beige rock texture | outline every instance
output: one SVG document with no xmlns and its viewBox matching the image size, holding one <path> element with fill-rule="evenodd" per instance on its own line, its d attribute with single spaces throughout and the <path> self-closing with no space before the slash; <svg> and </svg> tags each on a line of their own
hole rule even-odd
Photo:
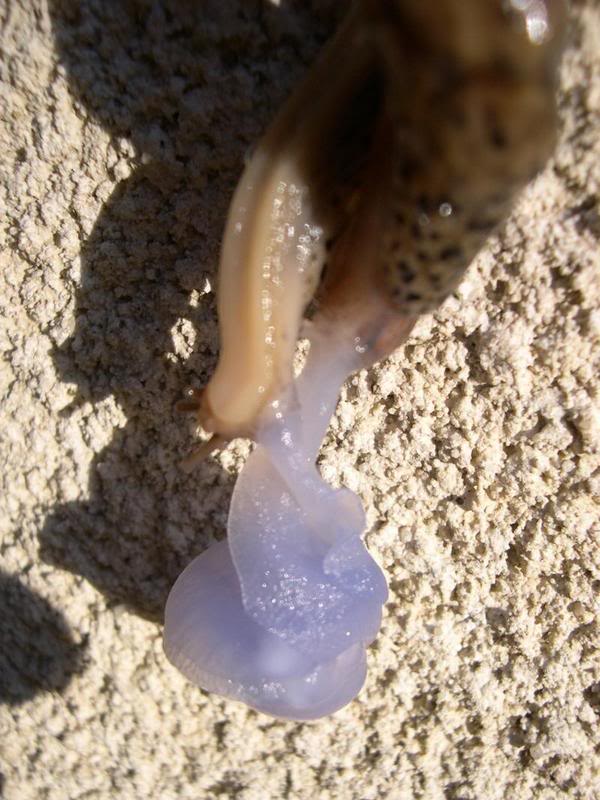
<svg viewBox="0 0 600 800">
<path fill-rule="evenodd" d="M 560 91 L 561 139 L 553 161 L 523 195 L 512 217 L 473 264 L 457 296 L 420 324 L 401 352 L 349 381 L 319 457 L 324 477 L 359 492 L 368 514 L 367 545 L 388 574 L 390 593 L 381 633 L 369 652 L 369 677 L 358 699 L 332 717 L 310 724 L 281 723 L 193 687 L 168 664 L 161 650 L 162 609 L 171 583 L 190 559 L 224 534 L 231 490 L 250 445 L 240 440 L 187 475 L 177 465 L 195 436 L 191 423 L 173 410 L 185 387 L 204 385 L 214 367 L 218 344 L 214 286 L 224 216 L 245 156 L 334 25 L 339 3 L 250 0 L 6 0 L 1 4 L 0 253 L 1 368 L 0 793 L 7 800 L 211 800 L 348 799 L 545 800 L 600 797 L 600 5 L 592 0 L 573 2 Z"/>
</svg>

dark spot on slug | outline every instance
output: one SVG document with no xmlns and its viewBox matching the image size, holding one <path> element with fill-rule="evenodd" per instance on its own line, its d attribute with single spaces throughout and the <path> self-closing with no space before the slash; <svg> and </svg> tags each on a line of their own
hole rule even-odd
<svg viewBox="0 0 600 800">
<path fill-rule="evenodd" d="M 497 149 L 503 149 L 508 145 L 506 133 L 503 130 L 498 120 L 498 115 L 495 109 L 491 106 L 486 109 L 487 125 L 489 140 L 493 147 Z"/>
<path fill-rule="evenodd" d="M 413 223 L 411 226 L 410 231 L 413 238 L 417 239 L 421 239 L 423 234 L 421 226 L 417 223 Z"/>
<path fill-rule="evenodd" d="M 490 231 L 494 227 L 495 223 L 493 220 L 485 219 L 480 219 L 474 218 L 469 221 L 468 226 L 469 230 L 476 232 L 481 232 L 485 233 Z"/>
<path fill-rule="evenodd" d="M 429 197 L 426 194 L 422 193 L 417 196 L 417 203 L 421 211 L 426 213 L 431 210 L 431 202 Z"/>
<path fill-rule="evenodd" d="M 490 140 L 493 146 L 497 149 L 504 149 L 508 145 L 506 134 L 498 127 L 494 126 L 490 131 Z"/>
<path fill-rule="evenodd" d="M 459 258 L 462 254 L 461 248 L 457 246 L 451 246 L 444 248 L 440 251 L 439 256 L 440 259 L 445 261 Z"/>
<path fill-rule="evenodd" d="M 412 270 L 409 264 L 406 261 L 402 260 L 398 262 L 398 268 L 405 282 L 410 282 L 416 277 L 416 273 Z"/>
<path fill-rule="evenodd" d="M 421 299 L 421 295 L 417 293 L 413 292 L 411 292 L 406 294 L 406 300 L 410 302 L 415 301 L 417 301 Z"/>
</svg>

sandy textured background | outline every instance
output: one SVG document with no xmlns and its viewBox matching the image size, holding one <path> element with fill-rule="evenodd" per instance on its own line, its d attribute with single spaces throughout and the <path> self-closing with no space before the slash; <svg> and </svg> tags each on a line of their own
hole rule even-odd
<svg viewBox="0 0 600 800">
<path fill-rule="evenodd" d="M 474 265 L 458 297 L 433 318 L 424 319 L 403 353 L 351 381 L 321 453 L 324 476 L 360 492 L 369 515 L 368 545 L 388 573 L 391 595 L 380 637 L 370 651 L 369 681 L 357 701 L 333 717 L 311 725 L 278 722 L 193 688 L 166 662 L 161 649 L 161 615 L 168 587 L 191 557 L 223 534 L 231 489 L 248 447 L 240 441 L 187 477 L 176 466 L 194 432 L 172 409 L 186 385 L 203 385 L 214 366 L 217 349 L 214 280 L 224 215 L 245 154 L 331 29 L 335 4 L 249 0 L 2 2 L 0 167 L 2 348 L 1 389 L 0 753 L 3 797 L 12 800 L 136 799 L 427 798 L 490 800 L 600 797 L 600 397 L 600 7 L 594 1 L 573 3 L 573 23 L 562 75 L 560 148 L 543 176 L 526 192 L 512 218 Z"/>
</svg>

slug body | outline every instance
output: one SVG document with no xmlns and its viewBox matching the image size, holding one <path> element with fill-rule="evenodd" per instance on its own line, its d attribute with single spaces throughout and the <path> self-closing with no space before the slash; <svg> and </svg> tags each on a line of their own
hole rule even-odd
<svg viewBox="0 0 600 800">
<path fill-rule="evenodd" d="M 346 489 L 333 490 L 320 479 L 314 461 L 345 377 L 390 353 L 405 339 L 419 315 L 437 307 L 451 292 L 493 228 L 504 219 L 519 189 L 541 168 L 552 149 L 555 134 L 554 81 L 562 3 L 537 0 L 363 0 L 354 6 L 320 59 L 267 132 L 242 177 L 231 206 L 222 250 L 219 302 L 221 353 L 215 374 L 197 402 L 200 423 L 220 437 L 252 436 L 258 445 L 238 479 L 229 516 L 228 541 L 213 545 L 187 568 L 174 586 L 166 608 L 165 649 L 172 662 L 201 687 L 238 699 L 275 716 L 308 720 L 334 711 L 356 695 L 365 677 L 365 647 L 375 638 L 387 592 L 384 577 L 362 544 L 364 517 L 359 500 Z M 311 346 L 300 380 L 293 382 L 292 363 L 305 308 L 314 297 L 314 314 L 306 329 Z"/>
</svg>

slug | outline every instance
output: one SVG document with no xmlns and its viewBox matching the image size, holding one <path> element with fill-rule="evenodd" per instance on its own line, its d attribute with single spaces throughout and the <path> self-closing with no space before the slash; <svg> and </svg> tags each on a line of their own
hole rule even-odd
<svg viewBox="0 0 600 800">
<path fill-rule="evenodd" d="M 222 249 L 219 292 L 220 357 L 210 384 L 187 404 L 217 444 L 237 436 L 251 436 L 257 443 L 233 490 L 227 537 L 194 560 L 173 587 L 165 611 L 165 650 L 169 659 L 196 684 L 283 719 L 314 719 L 339 709 L 358 693 L 366 675 L 366 648 L 376 636 L 387 591 L 384 576 L 363 545 L 364 516 L 359 499 L 346 489 L 333 490 L 321 478 L 314 463 L 341 386 L 349 374 L 388 355 L 404 341 L 419 316 L 438 307 L 457 287 L 462 275 L 491 232 L 506 217 L 519 190 L 541 169 L 553 148 L 556 133 L 555 80 L 565 8 L 561 0 L 358 0 L 308 75 L 268 129 L 243 174 L 231 204 Z M 302 325 L 311 345 L 300 379 L 293 380 L 293 356 Z M 311 320 L 303 319 L 311 303 Z"/>
</svg>

